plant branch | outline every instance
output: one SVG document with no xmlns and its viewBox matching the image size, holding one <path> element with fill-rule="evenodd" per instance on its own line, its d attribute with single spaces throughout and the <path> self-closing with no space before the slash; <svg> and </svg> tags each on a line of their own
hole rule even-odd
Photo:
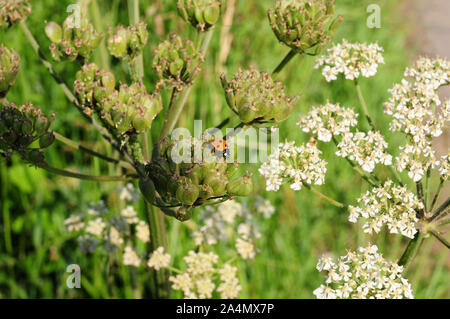
<svg viewBox="0 0 450 319">
<path fill-rule="evenodd" d="M 432 203 L 430 207 L 430 211 L 432 211 L 436 203 L 441 191 L 442 187 L 444 183 L 444 180 L 442 179 L 440 179 L 440 182 L 437 190 L 433 199 Z"/>
<path fill-rule="evenodd" d="M 118 164 L 129 169 L 135 170 L 135 168 L 129 163 L 128 162 L 113 158 L 109 157 L 84 146 L 80 143 L 72 140 L 54 131 L 53 132 L 53 133 L 56 139 L 61 142 L 67 145 L 73 149 L 75 150 L 79 150 L 86 153 L 104 160 L 111 163 Z"/>
<path fill-rule="evenodd" d="M 293 50 L 292 50 L 288 52 L 288 53 L 275 69 L 274 69 L 272 73 L 272 77 L 275 78 L 283 69 L 292 59 L 297 53 Z"/>
<path fill-rule="evenodd" d="M 325 195 L 319 191 L 307 184 L 303 183 L 304 186 L 309 190 L 323 199 L 333 205 L 339 208 L 345 208 L 346 206 L 346 205 L 335 200 Z"/>
<path fill-rule="evenodd" d="M 64 176 L 74 178 L 85 180 L 89 180 L 93 181 L 104 182 L 125 181 L 136 178 L 138 177 L 136 175 L 116 176 L 95 176 L 82 174 L 64 170 L 57 168 L 51 166 L 47 164 L 39 164 L 37 166 L 50 172 L 53 173 Z"/>
<path fill-rule="evenodd" d="M 430 221 L 432 221 L 438 217 L 450 204 L 450 197 L 448 197 L 446 201 L 438 208 L 429 220 Z"/>
<path fill-rule="evenodd" d="M 404 252 L 398 262 L 398 265 L 402 266 L 406 269 L 407 269 L 416 255 L 420 248 L 424 240 L 424 234 L 417 232 L 414 238 L 410 240 Z"/>
<path fill-rule="evenodd" d="M 364 98 L 359 84 L 357 80 L 354 81 L 357 92 L 358 97 L 364 112 L 366 118 L 369 124 L 374 131 L 376 131 L 375 125 L 374 124 L 369 114 L 368 110 L 367 105 Z"/>
<path fill-rule="evenodd" d="M 450 249 L 450 243 L 444 238 L 434 230 L 430 230 L 429 232 L 435 237 L 445 246 L 449 249 Z"/>
</svg>

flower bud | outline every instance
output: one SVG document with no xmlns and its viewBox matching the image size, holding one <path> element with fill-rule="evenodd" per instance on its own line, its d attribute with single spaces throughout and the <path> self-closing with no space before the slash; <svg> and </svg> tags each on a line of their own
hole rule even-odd
<svg viewBox="0 0 450 319">
<path fill-rule="evenodd" d="M 228 183 L 227 187 L 227 191 L 228 195 L 233 196 L 248 196 L 252 193 L 253 189 L 253 185 L 250 174 L 246 173 L 243 177 L 240 177 L 233 180 Z"/>
<path fill-rule="evenodd" d="M 31 12 L 31 8 L 27 0 L 2 0 L 0 3 L 0 27 L 4 26 L 9 27 L 15 23 L 22 21 L 24 21 Z"/>
<path fill-rule="evenodd" d="M 178 0 L 177 6 L 179 14 L 185 21 L 189 23 L 200 31 L 205 31 L 209 30 L 212 26 L 216 24 L 220 16 L 221 6 L 221 0 Z"/>
<path fill-rule="evenodd" d="M 197 50 L 192 42 L 188 40 L 182 41 L 180 37 L 174 34 L 170 39 L 159 44 L 158 48 L 155 51 L 155 56 L 153 60 L 153 67 L 161 79 L 159 85 L 165 82 L 176 87 L 181 90 L 183 86 L 191 84 L 193 79 L 200 69 L 200 65 L 203 60 L 202 54 Z"/>
<path fill-rule="evenodd" d="M 242 122 L 249 125 L 254 124 L 259 124 L 276 123 L 284 120 L 293 112 L 293 105 L 296 98 L 286 96 L 284 92 L 284 87 L 281 82 L 273 81 L 272 77 L 267 73 L 252 69 L 250 70 L 239 70 L 231 81 L 228 82 L 224 76 L 221 77 L 222 82 L 225 92 L 228 105 L 239 117 Z"/>
<path fill-rule="evenodd" d="M 296 52 L 301 54 L 307 52 L 311 54 L 317 54 L 319 50 L 327 44 L 339 23 L 344 18 L 341 16 L 334 18 L 334 0 L 277 0 L 275 7 L 268 10 L 268 14 L 270 25 L 278 40 L 288 46 Z"/>
<path fill-rule="evenodd" d="M 2 45 L 0 45 L 0 97 L 5 96 L 9 89 L 15 82 L 18 73 L 20 68 L 20 58 L 17 52 L 13 49 L 9 49 Z"/>
</svg>

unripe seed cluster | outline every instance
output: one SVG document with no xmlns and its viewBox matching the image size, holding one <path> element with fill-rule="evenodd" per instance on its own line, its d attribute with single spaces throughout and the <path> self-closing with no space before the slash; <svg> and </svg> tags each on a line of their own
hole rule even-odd
<svg viewBox="0 0 450 319">
<path fill-rule="evenodd" d="M 177 4 L 178 11 L 181 17 L 188 23 L 195 27 L 200 31 L 206 31 L 208 30 L 217 23 L 220 17 L 221 7 L 221 0 L 179 0 Z"/>
<path fill-rule="evenodd" d="M 69 16 L 63 23 L 62 27 L 55 22 L 48 22 L 45 28 L 45 32 L 47 36 L 52 42 L 50 49 L 53 59 L 56 61 L 66 60 L 71 61 L 88 59 L 90 55 L 98 46 L 103 36 L 103 34 L 96 32 L 92 24 L 89 23 L 86 17 L 81 17 L 80 22 L 79 20 L 80 25 L 76 25 L 75 17 Z"/>
<path fill-rule="evenodd" d="M 272 29 L 279 41 L 283 43 L 298 53 L 306 53 L 315 54 L 319 53 L 321 48 L 329 42 L 331 36 L 343 20 L 343 16 L 334 17 L 334 0 L 278 0 L 274 8 L 269 9 L 268 14 L 270 24 Z"/>
<path fill-rule="evenodd" d="M 132 25 L 128 27 L 125 27 L 121 25 L 118 26 L 114 29 L 110 29 L 107 44 L 108 49 L 111 55 L 115 56 L 116 58 L 123 59 L 127 61 L 133 61 L 142 51 L 147 42 L 148 38 L 148 33 L 146 24 L 143 22 L 141 22 L 136 25 Z"/>
<path fill-rule="evenodd" d="M 31 12 L 31 7 L 28 2 L 28 0 L 0 0 L 0 27 L 4 26 L 9 27 L 14 24 L 19 22 L 24 21 Z"/>
<path fill-rule="evenodd" d="M 1 44 L 0 47 L 0 97 L 4 97 L 8 91 L 10 87 L 14 84 L 18 73 L 20 68 L 20 58 L 17 52 L 13 49 L 9 49 Z"/>
<path fill-rule="evenodd" d="M 240 70 L 236 74 L 233 79 L 228 82 L 224 76 L 221 77 L 223 87 L 225 91 L 227 102 L 229 106 L 239 117 L 241 121 L 246 124 L 253 124 L 276 123 L 285 120 L 292 112 L 294 108 L 295 97 L 290 97 L 285 95 L 283 83 L 272 80 L 274 79 L 266 72 L 260 72 L 254 69 L 248 70 Z"/>
</svg>

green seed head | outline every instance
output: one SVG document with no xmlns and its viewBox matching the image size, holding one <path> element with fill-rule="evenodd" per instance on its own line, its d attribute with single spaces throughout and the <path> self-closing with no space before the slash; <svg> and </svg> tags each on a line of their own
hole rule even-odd
<svg viewBox="0 0 450 319">
<path fill-rule="evenodd" d="M 319 50 L 327 44 L 338 25 L 343 19 L 342 15 L 334 18 L 334 0 L 277 0 L 275 7 L 268 10 L 268 15 L 270 24 L 272 29 L 279 41 L 290 47 L 298 53 L 304 53 L 317 54 Z"/>
<path fill-rule="evenodd" d="M 146 25 L 144 22 L 141 22 L 136 25 L 132 25 L 127 28 L 121 25 L 117 26 L 115 29 L 111 29 L 109 33 L 109 37 L 107 43 L 108 49 L 111 55 L 115 56 L 117 58 L 123 59 L 127 61 L 133 61 L 137 56 L 141 54 L 143 49 L 147 42 L 148 38 L 148 33 Z"/>
<path fill-rule="evenodd" d="M 294 104 L 295 98 L 285 95 L 283 83 L 274 81 L 268 73 L 253 69 L 249 70 L 239 70 L 236 74 L 233 79 L 228 82 L 223 75 L 221 79 L 225 92 L 228 105 L 239 117 L 242 122 L 246 124 L 259 124 L 276 123 L 284 120 L 292 113 Z"/>
<path fill-rule="evenodd" d="M 233 180 L 228 183 L 227 188 L 227 193 L 231 196 L 248 196 L 252 193 L 253 189 L 253 185 L 250 174 L 246 173 L 243 177 L 240 177 Z"/>
<path fill-rule="evenodd" d="M 18 73 L 20 68 L 20 58 L 17 52 L 13 49 L 9 49 L 2 45 L 0 45 L 0 97 L 5 96 L 9 89 L 15 82 Z"/>
<path fill-rule="evenodd" d="M 0 27 L 5 27 L 3 26 L 9 27 L 14 24 L 22 21 L 26 20 L 27 16 L 31 13 L 31 7 L 28 2 L 28 0 L 0 0 Z"/>
<path fill-rule="evenodd" d="M 220 17 L 221 7 L 221 0 L 178 0 L 177 6 L 179 14 L 185 21 L 189 23 L 200 31 L 206 31 L 208 30 L 217 23 Z"/>
<path fill-rule="evenodd" d="M 159 85 L 166 83 L 176 87 L 181 90 L 183 86 L 190 85 L 193 79 L 200 70 L 200 65 L 203 61 L 203 57 L 201 53 L 195 49 L 194 44 L 188 40 L 184 41 L 178 36 L 174 34 L 170 39 L 160 43 L 158 47 L 155 51 L 155 55 L 153 61 L 153 67 L 159 76 L 160 80 Z"/>
</svg>

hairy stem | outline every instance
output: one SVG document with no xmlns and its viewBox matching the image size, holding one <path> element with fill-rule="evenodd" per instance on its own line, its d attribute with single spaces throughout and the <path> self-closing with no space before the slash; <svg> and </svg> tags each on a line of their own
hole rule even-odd
<svg viewBox="0 0 450 319">
<path fill-rule="evenodd" d="M 450 204 L 450 197 L 448 197 L 444 203 L 438 208 L 429 220 L 430 221 L 431 221 L 437 218 Z"/>
</svg>

